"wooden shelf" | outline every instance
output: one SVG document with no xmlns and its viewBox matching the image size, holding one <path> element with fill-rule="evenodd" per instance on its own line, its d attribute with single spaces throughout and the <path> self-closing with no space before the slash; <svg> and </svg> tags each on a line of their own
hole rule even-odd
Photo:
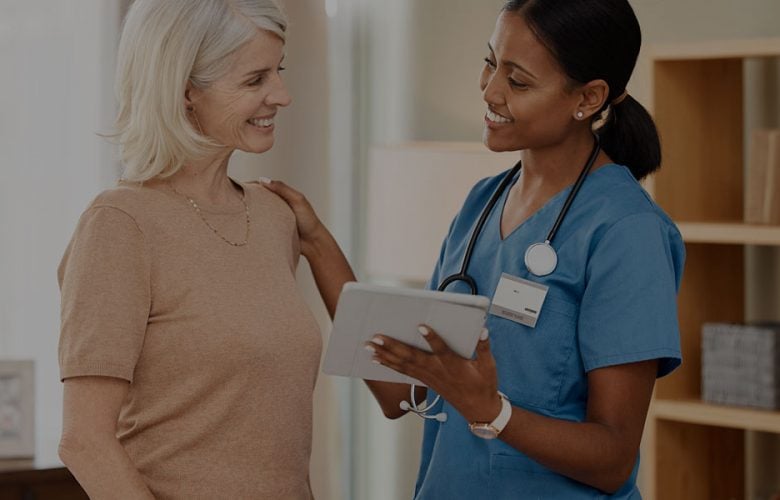
<svg viewBox="0 0 780 500">
<path fill-rule="evenodd" d="M 780 411 L 774 411 L 717 405 L 695 400 L 674 400 L 654 398 L 650 411 L 653 417 L 657 419 L 711 426 L 723 427 L 780 434 Z"/>
<path fill-rule="evenodd" d="M 739 223 L 712 223 L 678 222 L 677 224 L 686 242 L 697 243 L 752 245 L 759 245 L 780 246 L 780 227 L 774 226 L 751 225 Z"/>
<path fill-rule="evenodd" d="M 757 245 L 780 248 L 780 227 L 744 224 L 745 196 L 745 133 L 752 123 L 746 117 L 746 71 L 748 58 L 780 58 L 780 37 L 770 38 L 653 45 L 646 48 L 652 91 L 651 111 L 662 139 L 664 166 L 652 179 L 653 197 L 677 224 L 686 243 L 686 263 L 677 303 L 684 364 L 670 376 L 658 381 L 649 416 L 648 452 L 643 467 L 648 482 L 646 500 L 721 500 L 733 498 L 765 498 L 780 488 L 776 471 L 780 468 L 780 445 L 774 449 L 775 437 L 780 444 L 780 412 L 709 404 L 701 401 L 701 326 L 708 322 L 742 323 L 748 318 L 746 304 L 751 292 L 746 289 L 756 271 L 746 265 L 746 246 Z M 773 290 L 778 288 L 769 274 L 756 277 Z"/>
<path fill-rule="evenodd" d="M 681 44 L 677 43 L 671 44 L 657 44 L 648 48 L 648 52 L 652 60 L 659 61 L 699 60 L 716 59 L 744 58 L 763 57 L 776 57 L 780 52 L 780 38 L 764 38 L 760 39 L 720 40 L 698 42 Z"/>
</svg>

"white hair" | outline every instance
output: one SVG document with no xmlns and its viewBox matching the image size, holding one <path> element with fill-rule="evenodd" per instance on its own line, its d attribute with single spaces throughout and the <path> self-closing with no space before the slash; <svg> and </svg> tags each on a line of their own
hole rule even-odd
<svg viewBox="0 0 780 500">
<path fill-rule="evenodd" d="M 259 28 L 277 34 L 283 41 L 287 25 L 286 17 L 275 0 L 135 0 L 129 10 L 124 22 L 117 60 L 116 89 L 119 107 L 115 133 L 110 136 L 119 141 L 125 180 L 141 182 L 156 177 L 167 177 L 177 172 L 186 161 L 202 157 L 214 149 L 216 143 L 198 132 L 187 117 L 184 98 L 188 83 L 196 88 L 205 89 L 227 73 L 231 62 L 230 57 L 236 50 L 255 36 Z"/>
</svg>

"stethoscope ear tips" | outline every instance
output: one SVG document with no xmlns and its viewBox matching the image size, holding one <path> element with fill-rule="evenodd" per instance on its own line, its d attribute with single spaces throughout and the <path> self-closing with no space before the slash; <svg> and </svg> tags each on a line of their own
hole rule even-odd
<svg viewBox="0 0 780 500">
<path fill-rule="evenodd" d="M 406 401 L 404 400 L 400 402 L 400 408 L 405 411 L 409 411 L 411 409 L 410 404 Z"/>
<path fill-rule="evenodd" d="M 443 412 L 436 414 L 434 418 L 438 421 L 438 422 L 443 423 L 447 421 L 447 414 Z"/>
</svg>

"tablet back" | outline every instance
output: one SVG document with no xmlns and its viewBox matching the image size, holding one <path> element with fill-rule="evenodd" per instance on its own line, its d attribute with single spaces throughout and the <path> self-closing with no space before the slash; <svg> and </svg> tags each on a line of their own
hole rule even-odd
<svg viewBox="0 0 780 500">
<path fill-rule="evenodd" d="M 424 384 L 412 378 L 372 362 L 372 354 L 363 346 L 375 335 L 380 333 L 421 349 L 431 351 L 428 345 L 417 329 L 420 324 L 426 324 L 436 331 L 455 352 L 464 357 L 471 358 L 485 322 L 490 302 L 486 297 L 355 283 L 348 283 L 342 290 L 322 370 L 328 374 L 394 382 Z"/>
</svg>

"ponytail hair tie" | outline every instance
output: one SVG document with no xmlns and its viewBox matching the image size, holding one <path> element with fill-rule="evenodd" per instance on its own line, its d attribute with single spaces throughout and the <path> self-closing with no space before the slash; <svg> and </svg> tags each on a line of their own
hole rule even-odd
<svg viewBox="0 0 780 500">
<path fill-rule="evenodd" d="M 611 106 L 613 107 L 618 105 L 622 103 L 626 98 L 629 95 L 627 91 L 628 90 L 624 90 L 622 94 L 612 101 Z"/>
</svg>

